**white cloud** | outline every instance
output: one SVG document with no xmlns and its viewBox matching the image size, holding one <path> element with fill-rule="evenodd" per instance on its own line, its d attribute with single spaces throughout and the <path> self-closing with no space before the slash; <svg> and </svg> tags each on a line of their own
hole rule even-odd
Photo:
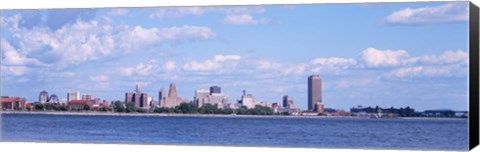
<svg viewBox="0 0 480 152">
<path fill-rule="evenodd" d="M 2 67 L 2 73 L 6 74 L 7 75 L 19 76 L 23 75 L 28 72 L 28 70 L 26 66 L 3 66 L 2 64 L 1 69 Z"/>
<path fill-rule="evenodd" d="M 109 81 L 109 76 L 107 75 L 92 75 L 94 76 L 90 76 L 90 80 L 97 82 L 100 82 Z"/>
<path fill-rule="evenodd" d="M 227 24 L 244 25 L 252 25 L 261 24 L 265 24 L 269 22 L 269 20 L 265 18 L 258 19 L 254 19 L 250 14 L 236 14 L 234 15 L 228 15 L 224 18 L 223 22 Z"/>
<path fill-rule="evenodd" d="M 176 67 L 176 65 L 174 61 L 168 61 L 164 63 L 163 68 L 167 71 L 173 71 Z"/>
<path fill-rule="evenodd" d="M 3 57 L 4 57 L 2 64 L 7 65 L 25 65 L 29 64 L 40 65 L 41 63 L 35 59 L 26 57 L 26 56 L 22 54 L 18 51 L 8 42 L 4 39 L 1 39 L 0 45 L 1 47 L 0 51 L 4 53 Z"/>
<path fill-rule="evenodd" d="M 223 70 L 223 68 L 227 67 L 231 69 L 235 68 L 237 64 L 233 63 L 228 63 L 231 61 L 236 61 L 241 59 L 241 56 L 235 55 L 216 55 L 213 60 L 209 59 L 202 62 L 195 61 L 191 61 L 187 63 L 183 66 L 183 70 L 188 71 L 219 71 Z"/>
<path fill-rule="evenodd" d="M 229 60 L 240 60 L 241 58 L 241 56 L 237 55 L 217 55 L 214 57 L 214 61 L 217 62 L 223 62 Z"/>
<path fill-rule="evenodd" d="M 211 60 L 207 60 L 203 62 L 201 62 L 193 61 L 189 62 L 184 65 L 183 69 L 187 71 L 217 71 L 221 69 L 222 67 L 223 66 L 219 63 Z"/>
<path fill-rule="evenodd" d="M 447 76 L 463 74 L 467 71 L 466 67 L 462 67 L 458 65 L 446 65 L 444 66 L 424 66 L 404 67 L 400 68 L 392 71 L 385 74 L 385 76 L 390 77 L 405 78 L 405 77 L 426 76 Z"/>
<path fill-rule="evenodd" d="M 304 74 L 307 67 L 308 66 L 304 64 L 300 64 L 298 65 L 292 65 L 284 66 L 286 67 L 282 68 L 281 73 L 285 75 L 292 75 L 299 76 Z"/>
<path fill-rule="evenodd" d="M 42 55 L 39 57 L 54 57 L 60 61 L 55 61 L 57 67 L 63 67 L 72 64 L 79 64 L 86 61 L 95 60 L 107 56 L 126 54 L 139 49 L 146 49 L 164 42 L 180 42 L 211 39 L 215 37 L 215 33 L 208 27 L 188 26 L 161 28 L 146 28 L 139 26 L 132 27 L 124 25 L 113 26 L 108 24 L 104 25 L 100 25 L 95 21 L 86 22 L 78 21 L 73 24 L 68 24 L 61 28 L 53 32 L 45 28 L 22 29 L 13 33 L 12 37 L 15 42 L 19 44 L 17 48 L 20 51 L 29 54 L 37 52 L 48 53 L 49 56 Z M 47 59 L 39 59 L 39 61 L 46 62 Z"/>
<path fill-rule="evenodd" d="M 407 51 L 403 50 L 380 50 L 373 48 L 367 48 L 360 54 L 361 58 L 365 61 L 366 65 L 370 67 L 382 67 L 393 66 L 397 66 L 401 65 L 403 60 L 409 57 Z"/>
<path fill-rule="evenodd" d="M 408 8 L 401 10 L 395 12 L 389 15 L 386 19 L 387 23 L 396 24 L 421 24 L 440 23 L 455 22 L 468 21 L 468 3 L 464 2 L 453 2 L 442 5 L 433 7 L 424 7 L 412 9 L 413 8 Z"/>
<path fill-rule="evenodd" d="M 156 19 L 173 18 L 177 18 L 190 15 L 198 16 L 202 15 L 208 11 L 209 11 L 209 8 L 197 7 L 176 7 L 172 8 L 161 8 L 155 9 L 155 11 L 149 15 L 149 18 Z"/>
<path fill-rule="evenodd" d="M 173 61 L 166 61 L 162 63 L 158 63 L 157 61 L 152 59 L 146 63 L 140 63 L 136 65 L 131 67 L 127 67 L 119 68 L 118 70 L 122 76 L 130 76 L 134 75 L 139 76 L 149 76 L 157 74 L 164 72 L 168 72 L 173 71 L 176 69 L 176 63 Z"/>
<path fill-rule="evenodd" d="M 354 59 L 348 58 L 344 58 L 333 57 L 329 58 L 316 58 L 314 59 L 309 63 L 313 64 L 327 66 L 335 66 L 346 67 L 354 65 L 358 64 L 357 63 Z"/>
<path fill-rule="evenodd" d="M 271 89 L 271 90 L 276 93 L 283 93 L 287 91 L 289 89 L 287 87 L 283 86 L 276 86 Z"/>
<path fill-rule="evenodd" d="M 108 14 L 108 15 L 113 16 L 122 16 L 128 14 L 129 10 L 128 12 L 128 9 L 124 8 L 115 8 L 111 10 Z"/>
<path fill-rule="evenodd" d="M 259 60 L 261 61 L 257 61 L 257 65 L 256 68 L 259 69 L 263 70 L 270 69 L 277 69 L 281 67 L 281 64 L 279 63 L 267 60 Z"/>
<path fill-rule="evenodd" d="M 447 51 L 445 52 L 441 55 L 440 56 L 432 55 L 423 56 L 415 59 L 424 63 L 433 64 L 468 64 L 469 58 L 469 57 L 468 53 L 461 50 L 456 50 L 458 51 Z"/>
</svg>

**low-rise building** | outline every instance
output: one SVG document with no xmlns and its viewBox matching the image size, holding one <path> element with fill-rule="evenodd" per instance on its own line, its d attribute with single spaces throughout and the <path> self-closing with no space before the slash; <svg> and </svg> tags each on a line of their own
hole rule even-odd
<svg viewBox="0 0 480 152">
<path fill-rule="evenodd" d="M 96 100 L 73 100 L 69 102 L 68 105 L 72 110 L 83 110 L 85 108 L 85 104 L 89 106 L 91 108 L 93 108 L 95 101 Z"/>
<path fill-rule="evenodd" d="M 1 102 L 1 106 L 3 110 L 21 110 L 25 109 L 26 105 L 26 100 L 25 98 L 15 97 L 6 96 L 2 96 L 0 102 Z"/>
</svg>

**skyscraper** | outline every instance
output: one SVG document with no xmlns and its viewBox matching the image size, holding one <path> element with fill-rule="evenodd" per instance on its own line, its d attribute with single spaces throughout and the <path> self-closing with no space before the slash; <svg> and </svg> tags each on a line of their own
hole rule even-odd
<svg viewBox="0 0 480 152">
<path fill-rule="evenodd" d="M 48 92 L 44 90 L 40 92 L 39 97 L 39 101 L 40 103 L 44 103 L 48 101 L 49 100 L 48 93 Z"/>
<path fill-rule="evenodd" d="M 160 107 L 167 107 L 169 108 L 174 107 L 181 104 L 183 102 L 189 102 L 186 100 L 182 99 L 182 98 L 177 96 L 176 85 L 175 83 L 171 83 L 170 86 L 168 94 L 168 96 L 164 96 L 166 95 L 166 92 L 164 88 L 163 87 L 159 93 L 159 103 Z"/>
<path fill-rule="evenodd" d="M 293 101 L 293 97 L 292 96 L 284 95 L 283 98 L 283 107 L 286 108 L 290 109 L 293 108 L 291 109 L 295 108 Z"/>
<path fill-rule="evenodd" d="M 56 103 L 60 101 L 59 100 L 57 96 L 58 95 L 52 94 L 50 97 L 48 102 L 52 103 Z"/>
<path fill-rule="evenodd" d="M 73 100 L 80 100 L 80 93 L 78 92 L 71 92 L 67 93 L 67 102 L 69 102 Z"/>
<path fill-rule="evenodd" d="M 150 107 L 148 103 L 148 94 L 146 93 L 142 93 L 138 84 L 137 83 L 135 90 L 135 92 L 127 92 L 125 95 L 125 101 L 127 104 L 132 102 L 134 103 L 136 108 L 140 108 L 147 109 Z"/>
<path fill-rule="evenodd" d="M 322 103 L 322 81 L 319 75 L 312 75 L 308 77 L 308 110 L 315 110 L 315 104 L 318 102 Z"/>
<path fill-rule="evenodd" d="M 221 87 L 219 86 L 211 86 L 210 89 L 210 95 L 214 94 L 215 93 L 219 94 L 220 92 L 221 94 Z"/>
</svg>

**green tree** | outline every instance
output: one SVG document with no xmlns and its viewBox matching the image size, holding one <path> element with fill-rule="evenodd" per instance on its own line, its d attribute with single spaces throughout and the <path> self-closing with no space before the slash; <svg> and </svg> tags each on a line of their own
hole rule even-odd
<svg viewBox="0 0 480 152">
<path fill-rule="evenodd" d="M 205 114 L 214 114 L 216 110 L 217 107 L 213 106 L 213 105 L 208 103 L 203 105 L 202 106 L 198 111 L 200 112 L 198 113 Z"/>
<path fill-rule="evenodd" d="M 126 111 L 127 113 L 131 113 L 136 111 L 135 103 L 134 102 L 130 102 L 128 103 L 127 103 L 126 107 Z"/>
<path fill-rule="evenodd" d="M 44 107 L 45 109 L 46 110 L 50 110 L 48 111 L 53 110 L 54 110 L 54 105 L 51 103 L 45 103 Z"/>
<path fill-rule="evenodd" d="M 247 110 L 248 110 L 246 106 L 243 106 L 239 108 L 234 112 L 237 114 L 242 115 L 247 114 Z"/>
<path fill-rule="evenodd" d="M 120 101 L 115 101 L 113 105 L 114 111 L 117 112 L 126 112 L 126 110 L 124 104 Z"/>
<path fill-rule="evenodd" d="M 91 109 L 91 107 L 86 103 L 84 103 L 84 105 L 83 110 L 88 111 L 92 110 Z"/>
<path fill-rule="evenodd" d="M 198 109 L 195 104 L 183 102 L 184 103 L 182 103 L 178 106 L 176 107 L 176 111 L 179 113 L 198 113 Z"/>
<path fill-rule="evenodd" d="M 44 105 L 40 103 L 36 103 L 35 106 L 34 104 L 35 110 L 44 110 Z"/>
</svg>

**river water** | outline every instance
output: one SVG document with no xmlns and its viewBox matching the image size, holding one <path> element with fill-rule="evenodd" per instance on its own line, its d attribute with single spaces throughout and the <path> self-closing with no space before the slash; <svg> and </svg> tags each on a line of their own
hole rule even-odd
<svg viewBox="0 0 480 152">
<path fill-rule="evenodd" d="M 253 118 L 225 117 L 199 117 L 177 116 L 97 116 L 25 114 L 2 114 L 1 141 L 48 142 L 96 143 L 147 144 L 178 145 L 246 146 L 265 147 L 295 147 L 385 149 L 449 150 L 468 150 L 468 128 L 467 119 L 380 119 L 358 118 L 293 118 L 257 117 Z"/>
</svg>

